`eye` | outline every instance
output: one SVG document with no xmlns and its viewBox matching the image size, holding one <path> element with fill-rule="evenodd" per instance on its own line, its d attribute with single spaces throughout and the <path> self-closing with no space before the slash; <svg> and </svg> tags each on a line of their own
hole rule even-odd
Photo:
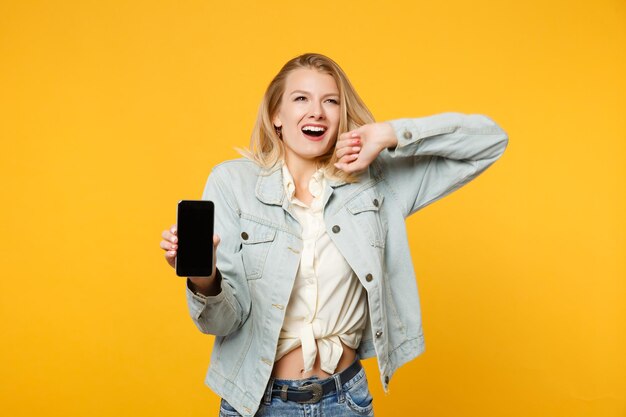
<svg viewBox="0 0 626 417">
<path fill-rule="evenodd" d="M 334 104 L 339 104 L 339 103 L 338 99 L 328 99 L 327 102 Z"/>
<path fill-rule="evenodd" d="M 298 96 L 294 98 L 294 101 L 302 101 L 306 100 L 306 97 L 304 96 Z"/>
</svg>

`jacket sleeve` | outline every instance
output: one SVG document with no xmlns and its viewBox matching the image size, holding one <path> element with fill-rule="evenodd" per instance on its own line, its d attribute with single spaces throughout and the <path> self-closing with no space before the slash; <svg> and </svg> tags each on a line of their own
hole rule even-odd
<svg viewBox="0 0 626 417">
<path fill-rule="evenodd" d="M 382 151 L 375 163 L 390 190 L 400 202 L 405 217 L 459 188 L 480 174 L 502 155 L 508 143 L 507 134 L 491 119 L 482 115 L 466 115 L 458 113 L 444 113 L 426 117 L 411 119 L 400 119 L 391 121 L 398 140 L 397 146 Z"/>
<path fill-rule="evenodd" d="M 193 293 L 189 288 L 189 281 L 186 289 L 187 299 L 190 314 L 195 324 L 201 332 L 220 336 L 224 336 L 240 328 L 250 314 L 251 300 L 248 285 L 245 277 L 241 255 L 239 233 L 240 233 L 239 210 L 231 190 L 220 177 L 219 173 L 214 170 L 208 178 L 203 195 L 203 199 L 213 201 L 215 208 L 214 232 L 220 236 L 220 242 L 217 248 L 216 259 L 216 266 L 221 276 L 221 290 L 219 294 L 207 297 Z"/>
</svg>

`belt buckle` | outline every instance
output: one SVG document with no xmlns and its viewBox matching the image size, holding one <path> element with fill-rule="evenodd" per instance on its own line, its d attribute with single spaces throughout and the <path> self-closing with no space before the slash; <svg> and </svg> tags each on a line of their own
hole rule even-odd
<svg viewBox="0 0 626 417">
<path fill-rule="evenodd" d="M 318 383 L 311 383 L 311 384 L 304 386 L 298 388 L 299 391 L 311 391 L 313 395 L 311 399 L 305 401 L 301 401 L 300 403 L 307 404 L 317 403 L 321 400 L 323 393 L 322 385 Z"/>
</svg>

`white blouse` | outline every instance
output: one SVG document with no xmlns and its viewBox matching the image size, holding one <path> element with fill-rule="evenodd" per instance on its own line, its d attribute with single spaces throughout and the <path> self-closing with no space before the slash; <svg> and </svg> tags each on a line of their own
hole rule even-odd
<svg viewBox="0 0 626 417">
<path fill-rule="evenodd" d="M 277 347 L 276 361 L 292 350 L 302 345 L 305 373 L 313 368 L 318 351 L 320 356 L 321 369 L 330 374 L 334 373 L 343 352 L 341 342 L 353 349 L 358 348 L 367 318 L 367 302 L 365 290 L 326 232 L 323 216 L 323 194 L 326 179 L 322 170 L 318 170 L 312 177 L 309 184 L 309 190 L 314 197 L 310 208 L 295 197 L 295 183 L 285 164 L 283 164 L 283 180 L 291 211 L 296 217 L 302 227 L 303 248 L 299 267 L 286 312 Z"/>
</svg>

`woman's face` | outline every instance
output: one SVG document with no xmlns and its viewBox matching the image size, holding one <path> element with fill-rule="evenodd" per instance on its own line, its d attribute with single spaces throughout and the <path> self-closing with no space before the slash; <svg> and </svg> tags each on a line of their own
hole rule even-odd
<svg viewBox="0 0 626 417">
<path fill-rule="evenodd" d="M 285 88 L 277 114 L 273 118 L 274 125 L 281 128 L 283 141 L 287 159 L 295 163 L 298 159 L 301 162 L 311 161 L 325 154 L 335 145 L 338 129 L 340 116 L 339 91 L 336 82 L 332 76 L 313 69 L 298 69 L 289 73 L 285 81 Z"/>
</svg>

